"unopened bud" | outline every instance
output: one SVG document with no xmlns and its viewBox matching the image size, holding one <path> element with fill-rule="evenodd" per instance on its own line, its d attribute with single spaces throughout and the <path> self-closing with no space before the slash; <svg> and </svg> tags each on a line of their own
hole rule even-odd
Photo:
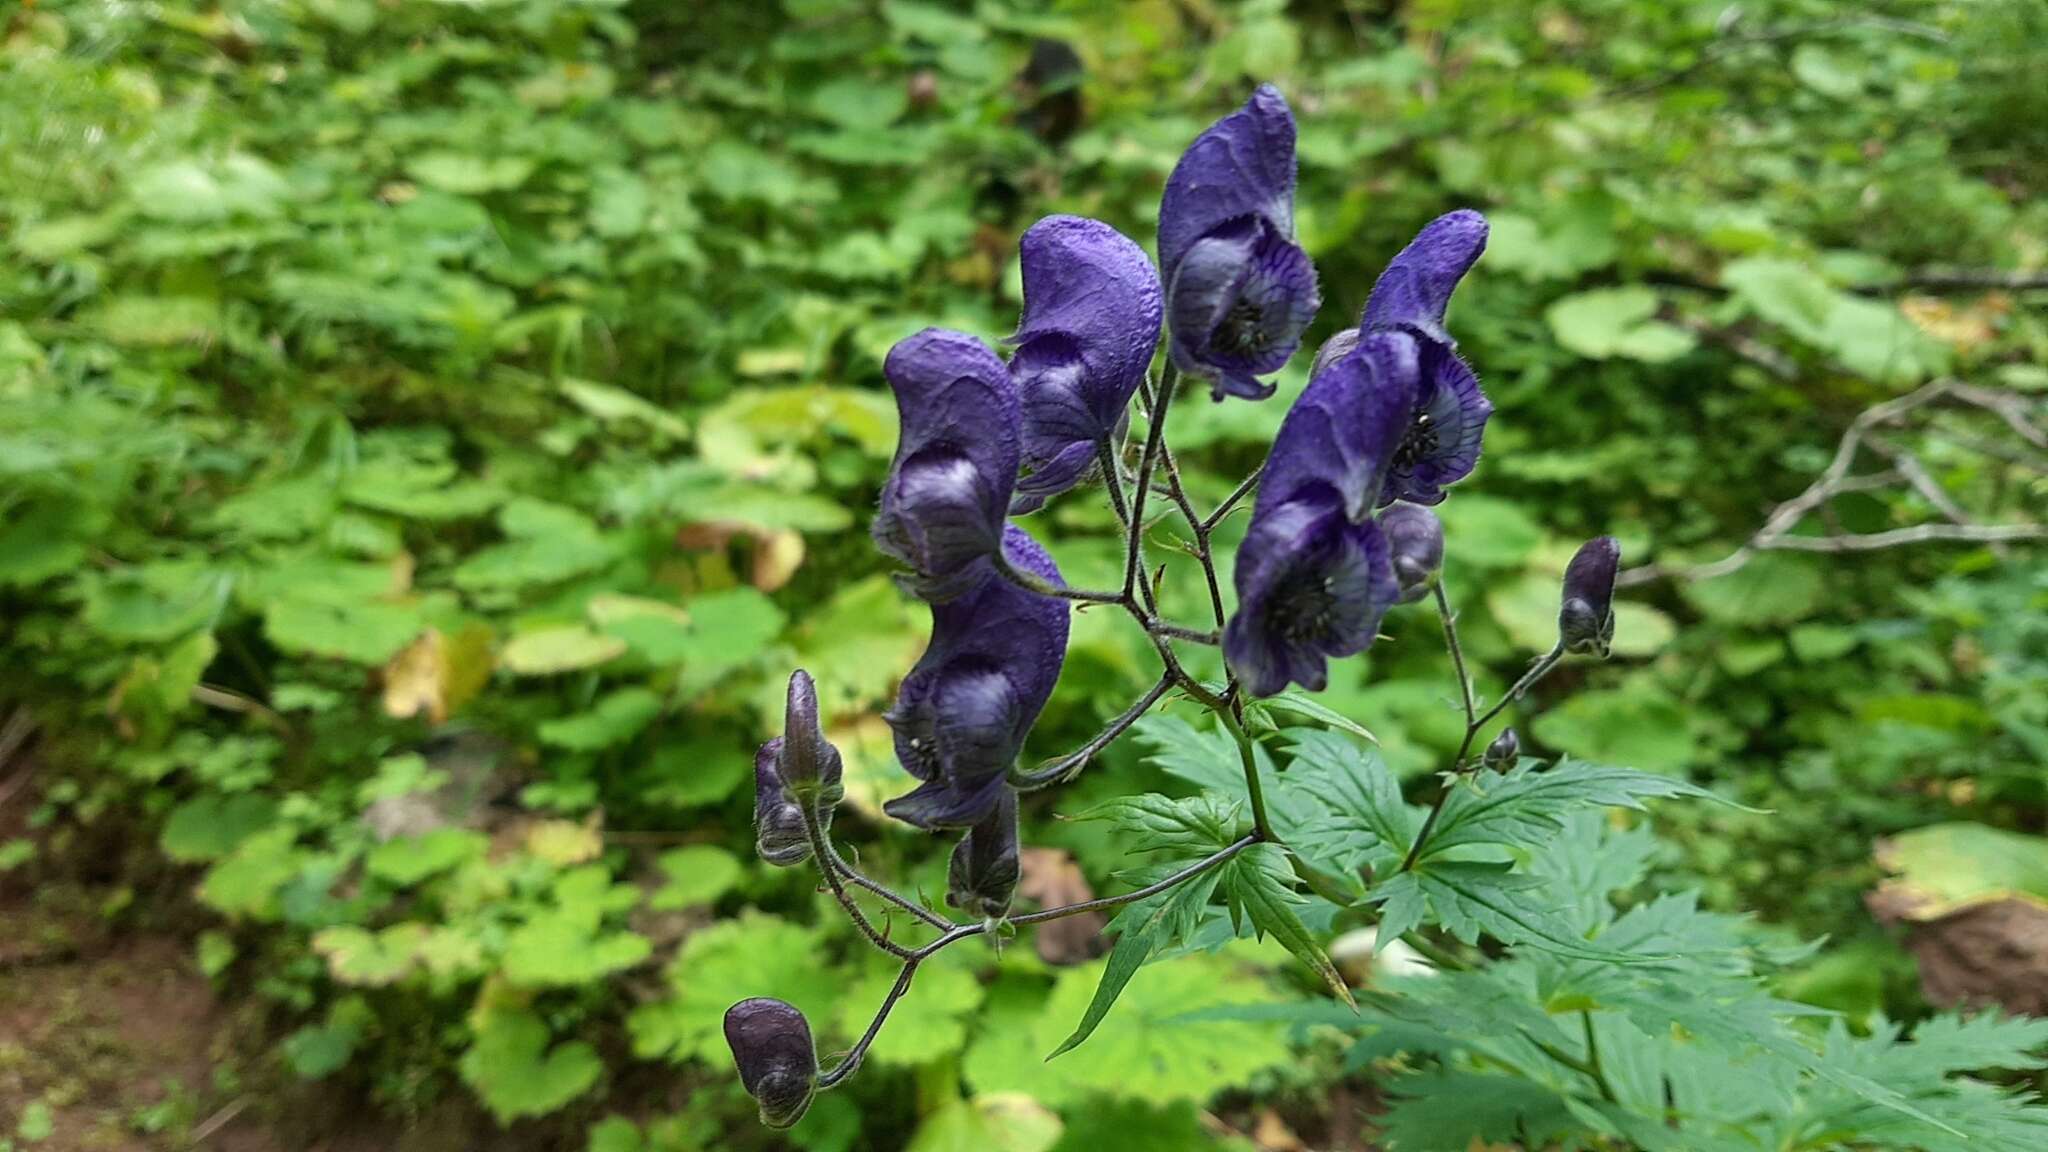
<svg viewBox="0 0 2048 1152">
<path fill-rule="evenodd" d="M 1612 536 L 1603 536 L 1589 541 L 1578 550 L 1566 568 L 1559 619 L 1560 643 L 1571 653 L 1595 653 L 1603 658 L 1608 655 L 1614 628 L 1612 599 L 1619 559 L 1619 545 Z"/>
<path fill-rule="evenodd" d="M 1519 736 L 1513 728 L 1507 728 L 1502 730 L 1486 748 L 1483 757 L 1483 763 L 1488 768 L 1498 772 L 1514 766 L 1519 756 Z"/>
<path fill-rule="evenodd" d="M 972 826 L 951 855 L 948 871 L 947 905 L 987 918 L 998 919 L 1006 915 L 1020 877 L 1018 822 L 1015 792 L 1006 787 L 997 805 L 986 818 Z"/>
<path fill-rule="evenodd" d="M 771 1128 L 786 1129 L 797 1123 L 808 1109 L 817 1089 L 818 1067 L 810 1027 L 800 1011 L 788 1003 L 770 998 L 751 998 L 734 1004 L 724 1015 L 723 1030 L 746 1091 L 757 1101 L 762 1123 Z"/>
</svg>

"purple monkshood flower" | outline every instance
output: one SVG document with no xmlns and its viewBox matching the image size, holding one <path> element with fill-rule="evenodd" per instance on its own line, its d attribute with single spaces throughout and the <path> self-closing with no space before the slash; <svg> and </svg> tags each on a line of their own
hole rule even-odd
<svg viewBox="0 0 2048 1152">
<path fill-rule="evenodd" d="M 1063 600 L 1030 592 L 994 574 L 992 564 L 982 564 L 980 582 L 951 600 L 932 605 L 933 629 L 927 649 L 901 685 L 897 701 L 884 717 L 894 730 L 898 760 L 922 785 L 884 806 L 889 815 L 930 830 L 976 827 L 1000 806 L 1008 789 L 1007 776 L 1032 726 L 1051 693 L 1063 663 L 1069 632 L 1069 605 Z M 1026 533 L 1012 524 L 1004 533 L 1004 554 L 1010 566 L 1059 586 L 1062 579 L 1050 556 Z"/>
<path fill-rule="evenodd" d="M 1317 356 L 1317 373 L 1327 357 L 1343 354 L 1360 333 L 1402 329 L 1418 339 L 1422 385 L 1414 417 L 1390 467 L 1382 502 L 1397 500 L 1433 505 L 1444 500 L 1444 488 L 1470 474 L 1479 459 L 1484 428 L 1493 408 L 1471 368 L 1460 358 L 1443 322 L 1450 295 L 1484 250 L 1489 229 L 1485 218 L 1477 211 L 1459 210 L 1444 215 L 1427 225 L 1381 274 L 1364 308 L 1360 328 L 1343 330 L 1329 339 Z"/>
<path fill-rule="evenodd" d="M 743 1000 L 731 1006 L 724 1015 L 723 1030 L 745 1090 L 757 1100 L 761 1121 L 770 1128 L 785 1129 L 794 1125 L 806 1112 L 817 1090 L 818 1066 L 810 1028 L 802 1012 L 784 1001 L 765 997 Z"/>
<path fill-rule="evenodd" d="M 1009 909 L 1020 875 L 1017 799 L 1014 789 L 1004 788 L 994 809 L 972 827 L 955 848 L 949 860 L 947 905 L 988 918 L 1001 918 Z"/>
<path fill-rule="evenodd" d="M 1268 460 L 1234 574 L 1239 607 L 1224 631 L 1225 658 L 1253 695 L 1273 695 L 1292 682 L 1317 691 L 1327 684 L 1326 660 L 1356 654 L 1372 644 L 1381 616 L 1402 594 L 1387 536 L 1372 516 L 1390 465 L 1413 412 L 1417 387 L 1417 341 L 1404 332 L 1373 332 L 1315 377 L 1284 419 Z"/>
<path fill-rule="evenodd" d="M 1620 555 L 1618 543 L 1613 536 L 1602 536 L 1589 541 L 1580 547 L 1568 564 L 1564 577 L 1559 621 L 1560 643 L 1567 651 L 1575 653 L 1594 653 L 1603 658 L 1608 656 L 1615 625 L 1612 602 Z"/>
<path fill-rule="evenodd" d="M 765 862 L 779 867 L 803 863 L 811 854 L 811 842 L 801 806 L 809 804 L 821 831 L 829 827 L 834 810 L 843 797 L 843 764 L 840 752 L 824 736 L 813 681 L 801 668 L 792 673 L 787 689 L 784 734 L 763 743 L 756 756 L 756 814 L 757 852 Z"/>
<path fill-rule="evenodd" d="M 1162 322 L 1160 279 L 1139 245 L 1107 225 L 1081 216 L 1057 215 L 1042 219 L 1025 232 L 1020 244 L 1024 305 L 1009 369 L 1022 403 L 1022 475 L 1010 511 L 1020 514 L 1036 510 L 1049 498 L 1074 486 L 1092 467 L 1127 415 L 1129 403 L 1148 371 Z"/>
<path fill-rule="evenodd" d="M 959 595 L 981 578 L 983 561 L 997 554 L 1020 463 L 1021 410 L 1016 387 L 1006 366 L 984 342 L 964 333 L 930 327 L 895 344 L 885 360 L 884 371 L 898 402 L 900 439 L 870 532 L 879 548 L 914 571 L 909 583 L 918 596 L 934 603 Z"/>
<path fill-rule="evenodd" d="M 1243 107 L 1207 128 L 1184 153 L 1167 182 L 1161 203 L 1158 240 L 1173 363 L 1184 373 L 1212 380 L 1213 395 L 1263 399 L 1275 389 L 1256 377 L 1278 371 L 1292 356 L 1321 302 L 1314 265 L 1295 241 L 1293 201 L 1296 181 L 1295 121 L 1283 95 L 1267 83 L 1258 88 Z"/>
</svg>

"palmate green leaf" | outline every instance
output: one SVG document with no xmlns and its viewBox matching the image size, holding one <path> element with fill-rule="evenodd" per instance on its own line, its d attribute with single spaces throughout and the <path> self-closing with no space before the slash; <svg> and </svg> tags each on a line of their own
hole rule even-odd
<svg viewBox="0 0 2048 1152">
<path fill-rule="evenodd" d="M 548 1026 L 538 1017 L 526 1012 L 493 1008 L 478 1025 L 474 1042 L 457 1063 L 462 1077 L 502 1125 L 520 1117 L 544 1115 L 562 1107 L 595 1086 L 603 1071 L 602 1061 L 592 1046 L 579 1040 L 551 1046 Z"/>
<path fill-rule="evenodd" d="M 399 602 L 365 601 L 346 606 L 294 597 L 273 601 L 264 615 L 264 635 L 271 643 L 288 652 L 374 666 L 384 664 L 406 647 L 426 624 L 418 605 Z"/>
<path fill-rule="evenodd" d="M 1300 799 L 1295 809 L 1311 815 L 1297 827 L 1288 828 L 1283 839 L 1315 861 L 1347 876 L 1375 854 L 1404 854 L 1414 838 L 1414 819 L 1397 780 L 1377 748 L 1364 748 L 1337 732 L 1293 731 L 1292 761 L 1282 780 L 1285 792 Z"/>
<path fill-rule="evenodd" d="M 1370 730 L 1310 696 L 1292 689 L 1273 696 L 1255 699 L 1246 703 L 1247 718 L 1256 715 L 1268 721 L 1274 729 L 1278 729 L 1283 726 L 1269 718 L 1276 713 L 1293 715 L 1325 724 L 1371 743 L 1377 743 L 1377 739 Z"/>
<path fill-rule="evenodd" d="M 1420 894 L 1426 898 L 1438 924 L 1467 945 L 1477 945 L 1484 935 L 1510 945 L 1526 944 L 1568 958 L 1618 964 L 1654 963 L 1669 957 L 1619 951 L 1582 938 L 1558 909 L 1544 907 L 1549 886 L 1539 877 L 1509 873 L 1502 865 L 1429 861 L 1410 873 Z"/>
<path fill-rule="evenodd" d="M 1291 1057 L 1281 1024 L 1194 1018 L 1204 1008 L 1277 1002 L 1277 995 L 1251 972 L 1221 957 L 1190 956 L 1146 967 L 1128 984 L 1104 1027 L 1087 1043 L 1052 1061 L 1043 1060 L 1084 1013 L 1100 980 L 1096 965 L 1063 971 L 1049 998 L 1015 981 L 997 983 L 963 1062 L 963 1073 L 977 1092 L 1022 1091 L 1055 1108 L 1106 1094 L 1156 1104 L 1199 1102 Z"/>
<path fill-rule="evenodd" d="M 1075 1030 L 1045 1057 L 1049 1061 L 1082 1044 L 1094 1031 L 1142 965 L 1157 950 L 1184 936 L 1199 919 L 1220 879 L 1220 869 L 1211 869 L 1170 891 L 1127 908 L 1116 920 L 1122 931 L 1104 966 L 1100 981 Z M 1200 858 L 1196 857 L 1161 867 L 1162 873 L 1170 873 Z"/>
<path fill-rule="evenodd" d="M 1376 1122 L 1388 1152 L 1446 1152 L 1499 1143 L 1541 1148 L 1578 1126 L 1560 1092 L 1527 1078 L 1505 1074 L 1444 1070 L 1428 1075 L 1403 1077 L 1393 1082 L 1396 1099 Z"/>
<path fill-rule="evenodd" d="M 1242 931 L 1244 921 L 1249 921 L 1256 935 L 1270 935 L 1312 970 L 1338 998 L 1355 1007 L 1350 989 L 1322 947 L 1302 922 L 1296 909 L 1308 900 L 1293 890 L 1294 874 L 1284 849 L 1270 842 L 1253 845 L 1223 865 L 1219 885 L 1227 899 L 1234 920 Z"/>
<path fill-rule="evenodd" d="M 1712 792 L 1672 777 L 1566 759 L 1547 769 L 1530 760 L 1502 774 L 1478 773 L 1456 784 L 1437 824 L 1417 859 L 1426 861 L 1453 847 L 1476 844 L 1537 845 L 1558 833 L 1569 813 L 1587 807 L 1625 807 L 1641 810 L 1646 799 L 1669 797 L 1694 797 L 1720 801 Z"/>
<path fill-rule="evenodd" d="M 983 1000 L 984 990 L 971 968 L 946 958 L 920 966 L 911 992 L 900 1001 L 867 1056 L 882 1064 L 913 1066 L 942 1061 L 950 1062 L 966 1041 L 969 1019 Z M 841 1034 L 859 1035 L 898 977 L 898 966 L 875 963 L 839 993 L 838 1016 Z"/>
<path fill-rule="evenodd" d="M 517 676 L 551 675 L 601 665 L 625 653 L 629 645 L 617 636 L 601 635 L 581 625 L 569 625 L 537 629 L 515 635 L 499 653 L 499 666 Z"/>
<path fill-rule="evenodd" d="M 688 936 L 666 972 L 672 998 L 641 1005 L 627 1020 L 635 1054 L 643 1059 L 665 1058 L 716 1061 L 729 1059 L 720 1029 L 724 1011 L 733 1003 L 753 996 L 771 996 L 793 1003 L 820 1029 L 836 1018 L 845 982 L 824 961 L 824 940 L 821 933 L 750 909 Z"/>
<path fill-rule="evenodd" d="M 1118 798 L 1088 811 L 1081 819 L 1113 821 L 1119 831 L 1133 836 L 1129 849 L 1134 852 L 1171 851 L 1184 855 L 1189 863 L 1236 841 L 1243 805 L 1211 791 L 1194 797 L 1174 798 L 1155 793 Z"/>
<path fill-rule="evenodd" d="M 1059 1116 L 1028 1096 L 1017 1094 L 991 1094 L 951 1101 L 923 1120 L 905 1152 L 1048 1152 L 1060 1139 L 1063 1127 Z"/>
<path fill-rule="evenodd" d="M 1241 756 L 1229 734 L 1217 729 L 1200 730 L 1179 715 L 1156 713 L 1139 720 L 1132 728 L 1133 736 L 1152 749 L 1147 759 L 1158 768 L 1199 787 L 1231 797 L 1248 800 Z M 1271 759 L 1262 745 L 1253 745 L 1263 790 L 1270 796 L 1278 789 Z"/>
<path fill-rule="evenodd" d="M 537 987 L 578 987 L 595 983 L 641 963 L 652 953 L 650 941 L 630 931 L 604 931 L 594 909 L 562 907 L 534 917 L 507 935 L 502 969 L 506 978 L 518 984 Z"/>
<path fill-rule="evenodd" d="M 576 751 L 597 751 L 630 741 L 651 723 L 661 710 L 661 699 L 651 690 L 635 686 L 620 689 L 601 697 L 588 711 L 542 723 L 537 730 L 540 741 L 544 744 Z"/>
</svg>

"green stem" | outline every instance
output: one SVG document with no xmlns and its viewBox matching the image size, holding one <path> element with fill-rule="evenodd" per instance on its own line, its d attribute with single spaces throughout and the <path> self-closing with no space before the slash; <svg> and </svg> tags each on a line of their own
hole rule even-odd
<svg viewBox="0 0 2048 1152">
<path fill-rule="evenodd" d="M 1216 714 L 1237 745 L 1241 759 L 1251 806 L 1256 837 L 1262 841 L 1277 842 L 1269 821 L 1258 771 L 1255 751 L 1251 740 L 1233 709 L 1217 708 Z"/>
<path fill-rule="evenodd" d="M 1616 1094 L 1603 1069 L 1595 1025 L 1589 1010 L 1582 1009 L 1580 1013 L 1587 1052 L 1587 1073 L 1594 1080 L 1603 1099 L 1611 1103 L 1618 1102 Z"/>
</svg>

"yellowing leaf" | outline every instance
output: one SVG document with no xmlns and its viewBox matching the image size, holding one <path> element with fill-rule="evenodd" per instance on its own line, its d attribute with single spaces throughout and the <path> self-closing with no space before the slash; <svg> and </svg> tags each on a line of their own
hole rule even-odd
<svg viewBox="0 0 2048 1152">
<path fill-rule="evenodd" d="M 490 629 L 472 623 L 448 638 L 438 629 L 430 628 L 384 667 L 383 705 L 387 714 L 395 718 L 407 718 L 425 713 L 434 724 L 443 723 L 486 684 L 493 667 Z"/>
<path fill-rule="evenodd" d="M 614 636 L 600 635 L 581 625 L 571 625 L 526 632 L 514 637 L 499 653 L 500 665 L 516 675 L 548 675 L 591 667 L 605 663 L 624 653 L 626 642 Z"/>
<path fill-rule="evenodd" d="M 587 862 L 601 854 L 603 845 L 597 817 L 593 816 L 589 822 L 581 823 L 565 820 L 550 820 L 537 822 L 528 829 L 525 838 L 525 849 L 533 855 L 559 867 Z"/>
</svg>

